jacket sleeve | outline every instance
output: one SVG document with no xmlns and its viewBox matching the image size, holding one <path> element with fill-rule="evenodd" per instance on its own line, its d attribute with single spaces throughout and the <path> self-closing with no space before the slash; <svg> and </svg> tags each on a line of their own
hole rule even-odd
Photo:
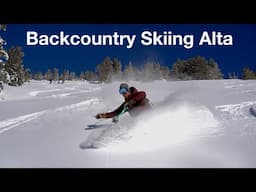
<svg viewBox="0 0 256 192">
<path fill-rule="evenodd" d="M 117 115 L 121 113 L 123 110 L 125 102 L 123 102 L 118 108 L 111 112 L 105 113 L 105 117 L 108 118 L 112 118 Z"/>
</svg>

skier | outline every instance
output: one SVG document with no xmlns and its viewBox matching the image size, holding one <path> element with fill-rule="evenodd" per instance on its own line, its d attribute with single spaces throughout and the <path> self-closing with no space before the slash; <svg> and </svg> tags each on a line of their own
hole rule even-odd
<svg viewBox="0 0 256 192">
<path fill-rule="evenodd" d="M 139 91 L 134 87 L 128 87 L 130 86 L 126 83 L 121 83 L 119 89 L 119 93 L 123 96 L 125 101 L 116 109 L 114 111 L 106 113 L 98 113 L 95 117 L 97 118 L 95 119 L 108 118 L 113 118 L 113 122 L 117 122 L 118 120 L 118 116 L 126 112 L 129 112 L 130 116 L 134 118 L 136 117 L 147 110 L 152 108 L 148 98 L 146 98 L 146 93 L 143 91 Z"/>
</svg>

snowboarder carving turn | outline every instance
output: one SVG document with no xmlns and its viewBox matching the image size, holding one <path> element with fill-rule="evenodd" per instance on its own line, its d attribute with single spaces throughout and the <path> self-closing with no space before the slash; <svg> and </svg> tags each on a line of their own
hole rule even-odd
<svg viewBox="0 0 256 192">
<path fill-rule="evenodd" d="M 119 93 L 123 96 L 125 101 L 116 109 L 114 111 L 105 113 L 99 113 L 95 116 L 97 120 L 98 119 L 106 118 L 112 118 L 112 121 L 116 123 L 117 121 L 118 123 L 118 117 L 122 114 L 126 112 L 128 112 L 129 113 L 131 117 L 135 118 L 141 114 L 142 113 L 152 108 L 148 98 L 146 96 L 146 92 L 144 91 L 138 91 L 135 87 L 131 86 L 131 87 L 126 83 L 121 83 L 119 89 Z"/>
</svg>

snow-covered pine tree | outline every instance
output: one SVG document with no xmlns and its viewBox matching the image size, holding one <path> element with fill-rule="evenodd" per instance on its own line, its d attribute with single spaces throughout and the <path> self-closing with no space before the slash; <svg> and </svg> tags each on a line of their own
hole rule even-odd
<svg viewBox="0 0 256 192">
<path fill-rule="evenodd" d="M 29 69 L 25 69 L 24 74 L 24 80 L 25 82 L 29 82 L 32 78 L 31 70 Z"/>
<path fill-rule="evenodd" d="M 142 76 L 143 76 L 142 80 L 145 81 L 151 81 L 163 79 L 161 72 L 161 66 L 159 62 L 150 61 L 146 63 L 145 63 L 142 69 Z"/>
<path fill-rule="evenodd" d="M 106 56 L 108 57 L 105 57 L 102 63 L 97 65 L 96 67 L 96 71 L 98 74 L 99 80 L 102 82 L 111 82 L 112 80 L 112 76 L 114 72 L 113 63 L 113 62 L 110 57 Z"/>
<path fill-rule="evenodd" d="M 189 79 L 188 73 L 186 67 L 186 62 L 185 60 L 181 60 L 179 57 L 176 62 L 172 65 L 171 70 L 171 76 L 173 79 L 180 80 L 184 80 Z"/>
<path fill-rule="evenodd" d="M 50 83 L 51 84 L 52 84 L 53 78 L 53 74 L 51 70 L 52 69 L 48 69 L 46 73 L 44 75 L 44 79 L 48 80 Z"/>
<path fill-rule="evenodd" d="M 64 68 L 62 78 L 62 83 L 63 85 L 65 81 L 69 79 L 69 70 L 65 70 Z"/>
<path fill-rule="evenodd" d="M 7 71 L 5 69 L 5 65 L 7 61 L 9 58 L 9 56 L 7 52 L 5 51 L 3 46 L 6 45 L 6 41 L 0 36 L 0 92 L 2 91 L 4 87 L 3 88 L 3 84 L 7 82 L 9 76 Z M 5 24 L 0 24 L 0 31 L 6 31 L 7 27 Z"/>
<path fill-rule="evenodd" d="M 170 77 L 170 69 L 166 66 L 161 66 L 160 69 L 161 74 L 162 78 L 168 80 Z"/>
<path fill-rule="evenodd" d="M 87 70 L 84 74 L 85 81 L 86 80 L 90 82 L 91 81 L 97 81 L 98 80 L 97 77 L 96 73 L 92 72 L 94 71 Z"/>
<path fill-rule="evenodd" d="M 12 47 L 8 50 L 9 58 L 5 66 L 5 68 L 8 73 L 10 77 L 10 79 L 8 82 L 9 85 L 16 86 L 20 86 L 24 83 L 25 79 L 25 72 L 24 68 L 23 63 L 24 52 L 23 52 L 21 47 L 19 46 L 15 47 Z"/>
<path fill-rule="evenodd" d="M 122 74 L 123 76 L 122 71 L 122 66 L 120 61 L 116 58 L 114 58 L 113 61 L 113 74 L 112 79 L 115 80 L 119 81 L 122 80 Z"/>
<path fill-rule="evenodd" d="M 127 81 L 134 80 L 135 80 L 135 73 L 134 68 L 131 62 L 129 62 L 128 65 L 125 66 L 123 74 L 123 79 Z"/>
<path fill-rule="evenodd" d="M 79 80 L 84 81 L 85 79 L 85 72 L 83 71 L 81 71 L 79 76 Z"/>
<path fill-rule="evenodd" d="M 197 57 L 193 57 L 186 59 L 188 60 L 182 60 L 178 59 L 173 65 L 172 68 L 172 74 L 178 79 L 187 80 L 191 79 L 198 80 L 220 79 L 222 79 L 223 75 L 220 70 L 218 64 L 212 59 L 208 60 L 204 57 L 200 56 L 195 56 Z"/>
<path fill-rule="evenodd" d="M 53 80 L 54 82 L 58 82 L 59 80 L 59 69 L 58 68 L 54 68 L 53 71 Z"/>
<path fill-rule="evenodd" d="M 210 69 L 209 68 L 208 78 L 211 79 L 223 79 L 223 75 L 224 76 L 221 71 L 221 70 L 216 62 L 211 58 L 210 60 L 209 58 L 208 65 Z"/>
<path fill-rule="evenodd" d="M 43 74 L 42 72 L 38 72 L 34 74 L 34 79 L 37 80 L 43 80 L 44 79 Z"/>
<path fill-rule="evenodd" d="M 256 73 L 248 67 L 244 67 L 242 70 L 242 79 L 247 80 L 249 80 L 256 79 Z"/>
<path fill-rule="evenodd" d="M 74 71 L 73 73 L 72 70 L 69 75 L 69 79 L 68 80 L 72 81 L 76 79 L 76 75 Z"/>
<path fill-rule="evenodd" d="M 231 72 L 233 73 L 229 72 L 228 75 L 228 79 L 239 79 L 239 73 L 237 72 Z"/>
</svg>

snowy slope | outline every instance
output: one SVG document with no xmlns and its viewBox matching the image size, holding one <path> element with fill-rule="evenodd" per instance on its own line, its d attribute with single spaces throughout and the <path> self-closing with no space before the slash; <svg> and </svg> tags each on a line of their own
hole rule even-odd
<svg viewBox="0 0 256 192">
<path fill-rule="evenodd" d="M 256 167 L 255 139 L 256 133 L 256 118 L 254 113 L 256 108 L 256 81 L 250 80 L 213 80 L 209 81 L 157 81 L 149 83 L 129 82 L 129 84 L 147 92 L 148 97 L 154 105 L 154 110 L 142 116 L 139 120 L 135 121 L 127 114 L 123 115 L 117 124 L 112 124 L 111 119 L 103 120 L 96 120 L 93 116 L 99 112 L 111 111 L 120 105 L 123 99 L 118 93 L 119 82 L 108 84 L 91 84 L 79 81 L 68 81 L 63 84 L 50 84 L 46 81 L 32 81 L 20 87 L 10 87 L 6 86 L 4 91 L 0 95 L 0 167 L 22 167 L 57 168 L 62 167 L 66 168 L 95 167 L 105 168 L 120 167 L 213 167 Z M 90 144 L 92 148 L 86 149 L 82 149 L 85 143 Z M 98 150 L 93 148 L 93 147 L 102 146 Z"/>
</svg>

